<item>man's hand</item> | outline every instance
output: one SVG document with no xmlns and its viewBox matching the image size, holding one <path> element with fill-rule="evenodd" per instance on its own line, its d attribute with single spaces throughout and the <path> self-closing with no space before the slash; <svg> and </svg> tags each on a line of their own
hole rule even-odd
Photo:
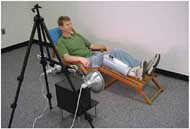
<svg viewBox="0 0 190 129">
<path fill-rule="evenodd" d="M 81 57 L 80 56 L 79 60 L 85 67 L 89 67 L 90 63 L 90 62 L 87 58 Z"/>
<path fill-rule="evenodd" d="M 64 61 L 70 63 L 68 62 L 73 63 L 80 63 L 78 62 L 82 63 L 82 65 L 86 67 L 90 66 L 90 61 L 86 58 L 78 56 L 72 56 L 68 54 L 64 54 L 63 59 L 64 57 Z"/>
</svg>

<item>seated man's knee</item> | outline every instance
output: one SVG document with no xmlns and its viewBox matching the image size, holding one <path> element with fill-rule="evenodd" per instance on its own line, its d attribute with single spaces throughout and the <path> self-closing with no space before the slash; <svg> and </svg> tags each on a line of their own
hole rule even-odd
<svg viewBox="0 0 190 129">
<path fill-rule="evenodd" d="M 117 52 L 126 51 L 124 49 L 118 48 L 114 48 L 106 52 L 109 52 L 113 53 Z"/>
<path fill-rule="evenodd" d="M 121 48 L 120 48 L 116 48 L 112 49 L 112 52 L 116 54 L 122 53 L 120 54 L 125 53 L 127 52 L 123 49 Z"/>
</svg>

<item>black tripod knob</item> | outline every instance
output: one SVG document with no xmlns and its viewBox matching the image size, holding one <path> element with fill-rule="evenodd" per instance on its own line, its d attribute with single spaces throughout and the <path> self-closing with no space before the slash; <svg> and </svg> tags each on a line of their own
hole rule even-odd
<svg viewBox="0 0 190 129">
<path fill-rule="evenodd" d="M 11 104 L 11 108 L 16 108 L 17 104 L 16 103 L 12 103 L 14 104 Z"/>
<path fill-rule="evenodd" d="M 38 9 L 39 8 L 43 8 L 37 4 L 33 6 L 35 7 L 31 9 L 34 13 L 36 9 L 37 11 Z"/>
</svg>

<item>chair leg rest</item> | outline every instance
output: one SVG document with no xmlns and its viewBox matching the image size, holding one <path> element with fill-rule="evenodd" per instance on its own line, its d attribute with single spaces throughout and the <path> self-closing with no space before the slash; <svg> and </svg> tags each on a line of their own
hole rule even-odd
<svg viewBox="0 0 190 129">
<path fill-rule="evenodd" d="M 138 93 L 143 97 L 147 104 L 151 105 L 156 98 L 160 93 L 164 91 L 164 90 L 160 85 L 155 79 L 153 79 L 153 83 L 156 85 L 157 89 L 153 95 L 151 96 L 153 97 L 148 97 L 143 90 L 143 88 L 139 89 L 137 89 Z"/>
<path fill-rule="evenodd" d="M 108 88 L 117 81 L 119 80 L 115 79 L 111 79 L 111 80 L 107 82 L 105 88 Z"/>
<path fill-rule="evenodd" d="M 138 92 L 144 99 L 147 104 L 151 105 L 152 103 L 151 99 L 147 96 L 143 90 L 137 90 Z"/>
<path fill-rule="evenodd" d="M 163 92 L 163 89 L 159 89 L 151 98 L 151 101 L 155 100 L 156 97 L 162 92 Z"/>
</svg>

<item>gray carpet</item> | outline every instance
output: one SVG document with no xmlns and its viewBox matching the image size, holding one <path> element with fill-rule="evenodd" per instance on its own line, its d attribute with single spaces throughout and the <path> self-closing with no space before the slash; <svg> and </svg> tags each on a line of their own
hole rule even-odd
<svg viewBox="0 0 190 129">
<path fill-rule="evenodd" d="M 97 108 L 97 116 L 93 118 L 93 123 L 95 127 L 100 128 L 140 128 L 188 128 L 189 114 L 188 107 L 188 82 L 167 77 L 161 75 L 156 78 L 163 86 L 165 90 L 154 102 L 151 106 L 144 103 L 143 99 L 138 95 L 134 89 L 128 86 L 125 86 L 119 82 L 116 83 L 111 87 L 98 94 L 92 93 L 92 98 L 99 101 Z M 39 53 L 39 49 L 37 45 L 33 45 L 31 51 L 31 52 L 20 93 L 19 99 L 13 122 L 12 127 L 19 128 L 31 128 L 35 117 L 41 114 L 46 104 L 46 100 L 42 97 L 41 92 L 42 87 L 39 80 L 39 76 L 42 71 L 42 67 L 35 54 Z M 27 47 L 23 47 L 1 55 L 2 62 L 1 67 L 1 127 L 7 128 L 11 112 L 10 106 L 14 99 L 18 83 L 16 77 L 20 74 L 21 68 L 25 53 Z M 48 75 L 50 90 L 53 96 L 52 101 L 53 109 L 51 110 L 47 109 L 43 117 L 36 122 L 36 127 L 41 128 L 67 128 L 71 125 L 73 118 L 71 114 L 65 111 L 62 112 L 57 106 L 55 88 L 54 84 L 66 77 L 62 74 L 57 75 Z M 75 123 L 74 127 L 83 128 L 91 128 L 87 121 L 82 118 L 84 117 L 78 117 Z M 152 83 L 148 83 L 145 91 L 150 95 L 154 88 L 152 88 Z M 89 113 L 94 114 L 94 108 L 88 111 Z"/>
</svg>

